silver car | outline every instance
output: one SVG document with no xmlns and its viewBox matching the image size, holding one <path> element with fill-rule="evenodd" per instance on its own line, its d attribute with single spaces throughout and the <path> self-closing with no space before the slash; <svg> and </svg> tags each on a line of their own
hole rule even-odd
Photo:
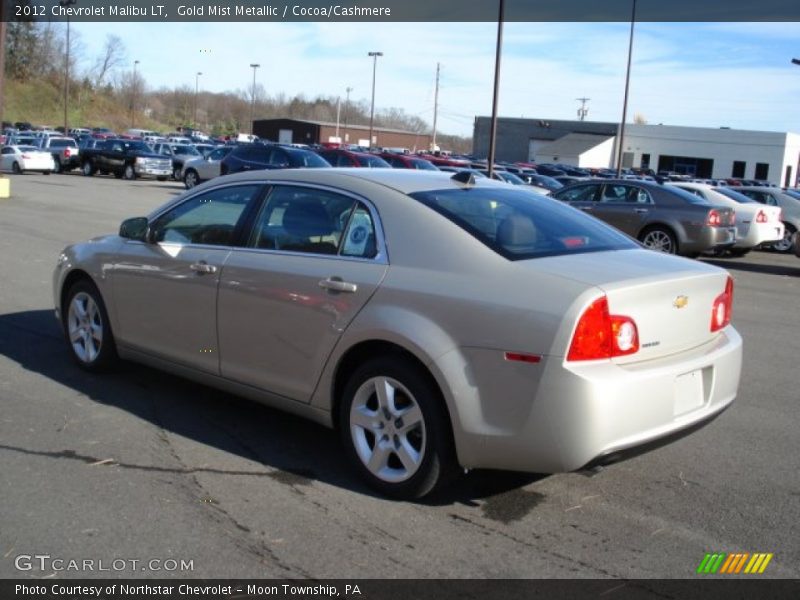
<svg viewBox="0 0 800 600">
<path fill-rule="evenodd" d="M 232 150 L 233 146 L 222 146 L 212 150 L 205 156 L 187 160 L 183 165 L 182 176 L 186 189 L 190 189 L 203 182 L 214 178 L 220 176 L 220 164 L 222 159 Z"/>
<path fill-rule="evenodd" d="M 275 406 L 338 429 L 347 455 L 366 481 L 386 495 L 403 498 L 419 498 L 469 467 L 553 473 L 609 463 L 688 433 L 719 415 L 736 397 L 742 360 L 742 340 L 730 323 L 734 284 L 727 272 L 714 266 L 646 250 L 609 226 L 562 203 L 468 174 L 380 169 L 305 169 L 249 172 L 216 179 L 191 189 L 148 216 L 125 220 L 118 233 L 67 247 L 59 257 L 54 276 L 54 303 L 74 360 L 88 370 L 102 369 L 119 357 L 145 363 Z"/>
</svg>

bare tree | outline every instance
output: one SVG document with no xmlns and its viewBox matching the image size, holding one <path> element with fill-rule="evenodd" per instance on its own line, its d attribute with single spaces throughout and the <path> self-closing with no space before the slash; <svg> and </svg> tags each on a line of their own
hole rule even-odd
<svg viewBox="0 0 800 600">
<path fill-rule="evenodd" d="M 92 71 L 94 78 L 95 85 L 98 89 L 103 85 L 107 76 L 115 69 L 124 63 L 126 59 L 126 52 L 124 44 L 119 36 L 112 34 L 108 34 L 104 45 L 102 53 L 96 60 Z"/>
</svg>

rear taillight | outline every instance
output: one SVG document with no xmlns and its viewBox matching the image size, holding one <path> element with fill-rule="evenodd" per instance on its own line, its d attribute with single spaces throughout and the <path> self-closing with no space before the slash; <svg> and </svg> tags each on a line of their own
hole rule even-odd
<svg viewBox="0 0 800 600">
<path fill-rule="evenodd" d="M 64 153 L 65 157 L 68 158 L 71 156 L 71 149 L 69 148 L 65 148 Z"/>
<path fill-rule="evenodd" d="M 26 159 L 30 159 L 30 155 L 26 154 L 23 154 L 22 153 L 21 158 Z"/>
<path fill-rule="evenodd" d="M 717 210 L 713 209 L 709 211 L 707 217 L 706 224 L 710 226 L 720 226 L 722 223 L 721 215 Z"/>
<path fill-rule="evenodd" d="M 632 354 L 639 350 L 638 330 L 634 321 L 629 317 L 609 314 L 607 296 L 602 296 L 593 302 L 582 314 L 577 324 L 567 356 L 567 361 L 579 361 L 605 359 Z"/>
<path fill-rule="evenodd" d="M 712 308 L 711 324 L 710 328 L 711 332 L 715 332 L 725 327 L 730 324 L 731 318 L 733 299 L 733 279 L 729 276 L 727 280 L 724 292 L 717 297 L 714 301 Z"/>
<path fill-rule="evenodd" d="M 736 215 L 735 210 L 732 210 L 729 215 L 729 225 L 731 225 L 732 226 L 736 224 Z"/>
<path fill-rule="evenodd" d="M 759 211 L 756 216 L 755 221 L 757 223 L 767 223 L 768 221 L 768 217 L 767 215 L 763 210 L 759 210 Z"/>
</svg>

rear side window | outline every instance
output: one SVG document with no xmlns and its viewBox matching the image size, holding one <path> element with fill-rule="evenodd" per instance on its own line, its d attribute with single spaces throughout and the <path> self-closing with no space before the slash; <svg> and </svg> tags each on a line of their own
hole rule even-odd
<svg viewBox="0 0 800 600">
<path fill-rule="evenodd" d="M 510 260 L 516 260 L 575 253 L 638 248 L 637 244 L 609 226 L 575 209 L 556 201 L 524 190 L 489 188 L 469 188 L 415 193 L 411 196 L 465 230 L 494 251 Z"/>
<path fill-rule="evenodd" d="M 554 195 L 560 200 L 569 202 L 578 201 L 593 201 L 600 185 L 585 185 L 583 186 L 576 186 L 560 190 Z"/>
</svg>

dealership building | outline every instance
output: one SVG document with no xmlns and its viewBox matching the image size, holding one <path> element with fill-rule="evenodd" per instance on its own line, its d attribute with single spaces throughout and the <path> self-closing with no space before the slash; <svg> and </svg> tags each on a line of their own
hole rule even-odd
<svg viewBox="0 0 800 600">
<path fill-rule="evenodd" d="M 623 143 L 622 166 L 648 168 L 658 171 L 670 171 L 701 178 L 727 178 L 732 177 L 767 180 L 777 185 L 797 186 L 800 163 L 800 134 L 790 133 L 640 124 L 626 124 Z M 609 122 L 569 121 L 540 119 L 499 118 L 497 129 L 496 160 L 514 162 L 564 163 L 582 167 L 616 167 L 617 145 L 619 123 Z M 491 118 L 477 117 L 474 124 L 473 153 L 477 156 L 487 156 Z"/>
<path fill-rule="evenodd" d="M 414 151 L 418 149 L 428 150 L 431 142 L 431 136 L 427 134 L 374 126 L 372 132 L 372 143 L 369 142 L 370 130 L 368 126 L 320 121 L 279 118 L 253 120 L 253 133 L 263 139 L 289 144 L 308 144 L 337 143 L 352 144 L 367 147 L 404 148 Z"/>
</svg>

